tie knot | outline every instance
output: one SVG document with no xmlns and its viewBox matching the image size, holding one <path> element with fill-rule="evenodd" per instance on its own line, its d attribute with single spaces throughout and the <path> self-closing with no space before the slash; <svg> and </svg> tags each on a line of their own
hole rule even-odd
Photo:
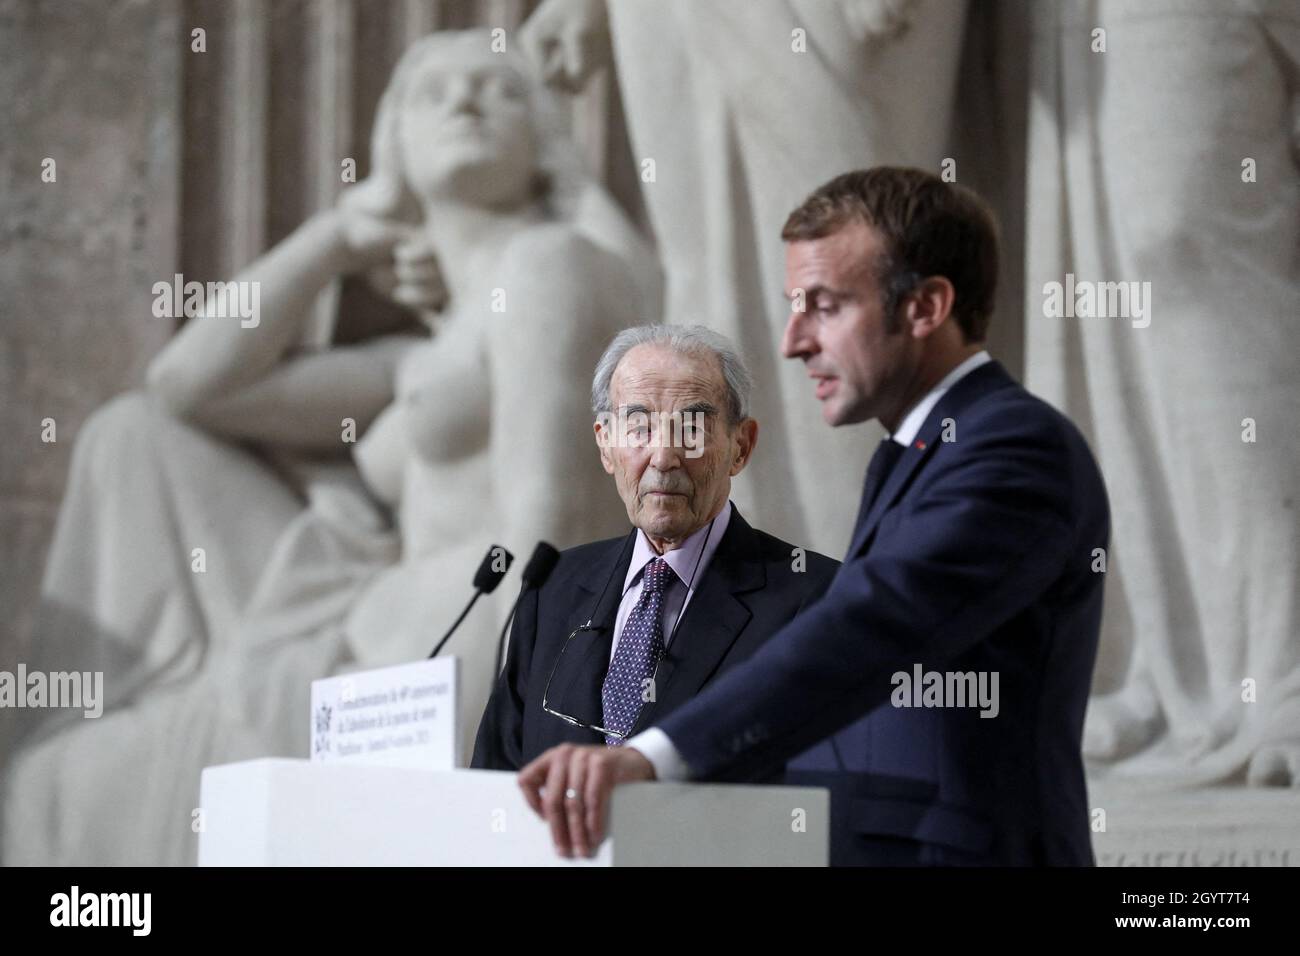
<svg viewBox="0 0 1300 956">
<path fill-rule="evenodd" d="M 673 573 L 672 569 L 663 558 L 656 558 L 647 564 L 643 573 L 643 592 L 654 594 L 662 593 L 668 585 L 671 580 Z"/>
<path fill-rule="evenodd" d="M 884 478 L 889 474 L 905 450 L 904 446 L 890 438 L 884 438 L 881 442 L 871 460 L 868 467 L 868 474 L 878 482 L 883 482 Z"/>
<path fill-rule="evenodd" d="M 907 447 L 896 441 L 891 437 L 887 437 L 882 440 L 878 448 L 878 452 L 887 467 L 893 465 L 901 456 Z"/>
</svg>

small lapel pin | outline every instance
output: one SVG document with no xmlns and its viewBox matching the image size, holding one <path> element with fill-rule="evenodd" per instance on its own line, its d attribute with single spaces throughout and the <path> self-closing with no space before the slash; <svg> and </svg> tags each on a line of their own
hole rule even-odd
<svg viewBox="0 0 1300 956">
<path fill-rule="evenodd" d="M 924 450 L 927 446 L 925 441 L 918 439 L 915 443 L 915 447 L 920 450 Z"/>
</svg>

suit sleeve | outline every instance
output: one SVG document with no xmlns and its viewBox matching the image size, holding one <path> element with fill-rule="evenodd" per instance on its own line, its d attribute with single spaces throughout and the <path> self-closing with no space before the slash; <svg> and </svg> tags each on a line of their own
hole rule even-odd
<svg viewBox="0 0 1300 956">
<path fill-rule="evenodd" d="M 1071 485 L 1067 451 L 1058 426 L 1045 422 L 1036 429 L 1021 423 L 965 439 L 961 446 L 936 448 L 924 486 L 884 519 L 870 551 L 850 554 L 828 590 L 747 660 L 712 683 L 705 691 L 659 723 L 685 759 L 695 779 L 741 780 L 770 770 L 875 708 L 890 696 L 892 674 L 920 665 L 935 670 L 988 636 L 1043 592 L 1059 576 L 1072 550 Z"/>
<path fill-rule="evenodd" d="M 523 727 L 524 703 L 527 699 L 527 682 L 535 639 L 538 607 L 538 591 L 534 589 L 528 592 L 521 601 L 512 625 L 505 665 L 496 680 L 477 733 L 471 767 L 476 769 L 519 770 L 523 765 Z"/>
<path fill-rule="evenodd" d="M 818 601 L 824 596 L 830 586 L 841 563 L 828 558 L 821 558 L 818 563 L 817 571 L 813 579 L 815 583 L 804 591 L 794 615 L 796 617 Z"/>
</svg>

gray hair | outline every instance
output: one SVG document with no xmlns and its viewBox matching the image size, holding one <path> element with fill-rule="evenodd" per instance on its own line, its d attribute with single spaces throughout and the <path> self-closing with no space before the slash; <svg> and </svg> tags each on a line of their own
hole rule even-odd
<svg viewBox="0 0 1300 956">
<path fill-rule="evenodd" d="M 726 337 L 704 326 L 653 324 L 624 329 L 614 338 L 597 363 L 592 384 L 592 410 L 595 415 L 613 412 L 610 388 L 615 370 L 626 354 L 635 347 L 648 344 L 660 345 L 683 354 L 712 354 L 718 359 L 727 389 L 729 424 L 734 425 L 749 417 L 752 386 L 752 377 L 740 353 Z"/>
</svg>

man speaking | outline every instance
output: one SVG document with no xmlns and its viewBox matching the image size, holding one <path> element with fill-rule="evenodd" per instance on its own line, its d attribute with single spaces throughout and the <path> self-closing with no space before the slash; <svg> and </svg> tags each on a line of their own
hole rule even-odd
<svg viewBox="0 0 1300 956">
<path fill-rule="evenodd" d="M 792 782 L 817 781 L 832 788 L 832 864 L 1086 864 L 1092 862 L 1080 738 L 1100 626 L 1103 580 L 1097 558 L 1108 542 L 1109 516 L 1104 484 L 1086 443 L 1070 421 L 1020 387 L 982 348 L 994 298 L 998 253 L 994 218 L 977 195 L 919 170 L 882 167 L 838 176 L 809 196 L 785 223 L 787 295 L 794 303 L 781 350 L 804 362 L 830 427 L 877 418 L 889 433 L 870 461 L 850 550 L 826 594 L 739 665 L 620 748 L 566 746 L 550 749 L 520 771 L 519 782 L 531 806 L 548 820 L 559 852 L 588 854 L 603 837 L 609 790 L 619 782 L 656 779 L 753 780 L 790 761 Z M 997 689 L 996 707 L 979 707 L 951 690 L 976 685 Z M 914 675 L 925 680 L 926 694 L 899 693 Z"/>
</svg>

